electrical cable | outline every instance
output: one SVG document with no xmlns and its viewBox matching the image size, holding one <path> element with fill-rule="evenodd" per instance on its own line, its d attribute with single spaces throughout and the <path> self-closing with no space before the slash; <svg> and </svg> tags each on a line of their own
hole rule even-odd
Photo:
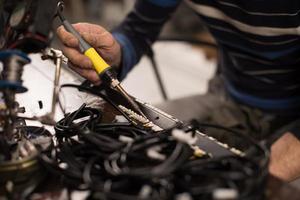
<svg viewBox="0 0 300 200">
<path fill-rule="evenodd" d="M 182 126 L 180 131 L 181 137 L 175 136 L 173 128 L 154 132 L 148 129 L 139 128 L 128 122 L 120 122 L 102 123 L 103 111 L 83 105 L 73 113 L 67 113 L 64 118 L 57 122 L 54 128 L 56 133 L 54 138 L 55 144 L 46 152 L 40 155 L 40 160 L 49 173 L 60 180 L 60 184 L 68 189 L 69 193 L 74 190 L 90 191 L 90 199 L 174 199 L 182 193 L 188 193 L 192 199 L 212 199 L 215 191 L 221 188 L 226 188 L 236 191 L 239 199 L 259 199 L 262 193 L 258 191 L 263 189 L 267 173 L 268 151 L 264 146 L 237 131 L 213 124 L 207 124 L 194 121 L 187 125 Z M 233 137 L 240 137 L 253 148 L 245 149 L 244 156 L 238 155 L 222 157 L 215 157 L 206 152 L 202 155 L 196 155 L 194 141 L 197 136 L 197 131 L 207 127 L 228 132 Z M 70 87 L 79 89 L 79 91 L 91 93 L 109 102 L 112 100 L 94 88 L 82 85 L 67 84 L 60 87 Z"/>
<path fill-rule="evenodd" d="M 243 137 L 246 142 L 253 144 L 256 157 L 252 158 L 252 153 L 243 157 L 231 156 L 215 158 L 209 156 L 195 157 L 193 146 L 173 136 L 173 130 L 164 130 L 155 135 L 151 131 L 139 129 L 126 122 L 102 123 L 101 119 L 103 115 L 101 111 L 87 107 L 84 103 L 78 110 L 68 114 L 55 125 L 57 144 L 49 155 L 41 155 L 41 159 L 49 172 L 61 178 L 62 184 L 70 190 L 86 190 L 91 192 L 89 199 L 175 199 L 180 193 L 187 193 L 194 199 L 212 199 L 214 191 L 220 188 L 228 188 L 236 191 L 238 195 L 237 199 L 259 199 L 262 194 L 256 190 L 263 188 L 267 172 L 265 161 L 267 155 L 266 150 L 254 141 L 238 132 L 219 126 L 192 122 L 191 124 L 182 128 L 183 134 L 192 133 L 191 137 L 196 138 L 196 130 L 204 126 L 225 130 L 236 136 Z M 63 87 L 75 87 L 85 91 L 90 90 L 82 86 L 69 85 Z"/>
</svg>

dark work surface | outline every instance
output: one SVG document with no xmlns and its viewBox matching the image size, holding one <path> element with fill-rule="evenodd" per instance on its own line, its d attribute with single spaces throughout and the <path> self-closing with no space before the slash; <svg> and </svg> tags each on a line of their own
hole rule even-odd
<svg viewBox="0 0 300 200">
<path fill-rule="evenodd" d="M 270 176 L 267 183 L 267 187 L 265 191 L 265 200 L 299 200 L 300 198 L 300 190 L 297 189 L 293 187 L 289 184 L 282 181 L 272 176 Z M 67 198 L 67 193 L 61 189 L 64 188 L 58 184 L 57 179 L 49 180 L 49 179 L 45 182 L 49 183 L 44 187 L 40 188 L 41 193 L 38 194 L 33 196 L 32 200 L 38 200 L 47 199 L 52 200 L 63 199 Z"/>
</svg>

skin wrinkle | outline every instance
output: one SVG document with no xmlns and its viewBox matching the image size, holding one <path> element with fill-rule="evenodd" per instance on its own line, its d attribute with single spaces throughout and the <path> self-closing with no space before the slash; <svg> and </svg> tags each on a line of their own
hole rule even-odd
<svg viewBox="0 0 300 200">
<path fill-rule="evenodd" d="M 77 47 L 78 45 L 78 40 L 70 33 L 65 30 L 63 26 L 60 26 L 57 30 L 57 35 L 60 37 L 63 44 L 70 47 Z"/>
<path fill-rule="evenodd" d="M 83 37 L 86 40 L 92 45 L 90 46 L 95 46 L 101 48 L 108 48 L 112 47 L 115 43 L 114 39 L 112 37 L 109 32 L 103 29 L 99 30 L 100 28 L 96 26 L 95 25 L 95 30 L 91 30 L 91 28 L 90 28 L 86 30 L 80 26 L 78 26 L 82 24 L 77 24 L 77 27 L 75 24 L 74 27 Z M 79 45 L 78 40 L 70 33 L 65 30 L 63 26 L 61 26 L 57 29 L 57 33 L 62 40 L 64 44 L 70 47 L 78 47 Z M 106 39 L 105 42 L 107 43 L 103 44 L 104 39 Z M 100 40 L 98 39 L 101 38 Z"/>
<path fill-rule="evenodd" d="M 110 34 L 109 32 L 105 32 L 101 34 L 93 34 L 85 32 L 81 33 L 80 33 L 86 41 L 89 41 L 89 43 L 92 47 L 93 46 L 100 48 L 110 48 L 115 44 L 113 39 L 112 39 Z M 103 43 L 104 40 L 107 43 Z M 102 39 L 99 39 L 100 38 Z"/>
<path fill-rule="evenodd" d="M 90 45 L 94 47 L 97 51 L 109 65 L 114 66 L 119 66 L 121 62 L 121 48 L 120 46 L 109 32 L 103 28 L 96 25 L 85 23 L 72 24 L 79 33 Z M 70 68 L 78 73 L 85 78 L 90 79 L 94 84 L 99 84 L 100 80 L 97 74 L 94 70 L 91 60 L 84 55 L 79 51 L 79 43 L 77 39 L 71 33 L 67 32 L 63 26 L 61 26 L 57 29 L 57 33 L 59 37 L 63 42 L 63 46 L 62 48 L 65 55 L 69 58 L 70 62 Z"/>
</svg>

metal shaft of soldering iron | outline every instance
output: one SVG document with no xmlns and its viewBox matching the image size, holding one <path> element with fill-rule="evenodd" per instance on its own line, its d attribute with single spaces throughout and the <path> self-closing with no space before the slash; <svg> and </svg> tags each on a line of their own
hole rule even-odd
<svg viewBox="0 0 300 200">
<path fill-rule="evenodd" d="M 111 71 L 112 70 L 111 66 L 107 64 L 94 48 L 84 40 L 84 38 L 80 35 L 66 18 L 62 15 L 63 3 L 61 2 L 58 3 L 58 8 L 57 13 L 65 29 L 72 34 L 78 39 L 79 43 L 79 47 L 82 53 L 88 57 L 89 57 L 93 64 L 93 66 L 101 78 L 102 81 L 107 83 L 121 94 L 139 114 L 146 118 L 146 117 L 137 104 L 129 95 L 123 88 L 120 84 L 120 83 L 115 76 Z"/>
</svg>

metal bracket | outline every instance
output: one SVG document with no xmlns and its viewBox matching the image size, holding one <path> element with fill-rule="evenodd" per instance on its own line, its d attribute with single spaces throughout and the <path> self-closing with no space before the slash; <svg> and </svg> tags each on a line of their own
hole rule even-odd
<svg viewBox="0 0 300 200">
<path fill-rule="evenodd" d="M 60 80 L 62 63 L 66 63 L 69 61 L 68 60 L 64 55 L 62 51 L 52 48 L 50 48 L 45 51 L 42 56 L 42 60 L 49 60 L 47 59 L 53 60 L 53 61 L 56 66 L 55 71 L 55 75 L 53 85 L 52 104 L 51 108 L 51 112 L 39 118 L 42 123 L 51 124 L 55 124 L 54 116 L 55 116 L 56 109 L 56 105 L 58 101 L 59 89 L 59 82 Z"/>
</svg>

